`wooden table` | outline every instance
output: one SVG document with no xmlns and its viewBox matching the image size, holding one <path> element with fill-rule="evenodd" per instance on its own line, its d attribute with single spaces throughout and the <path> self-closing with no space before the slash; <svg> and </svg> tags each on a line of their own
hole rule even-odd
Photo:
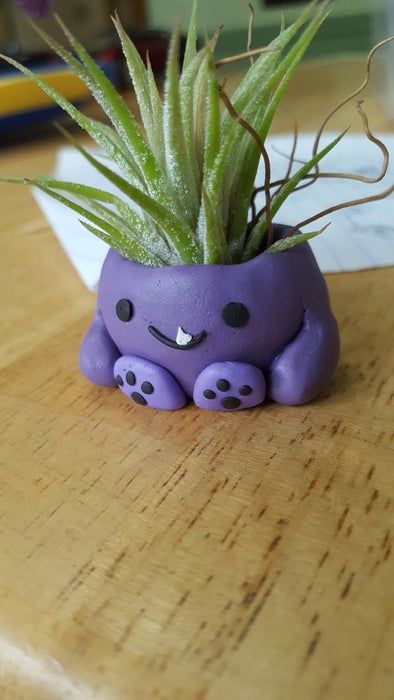
<svg viewBox="0 0 394 700">
<path fill-rule="evenodd" d="M 78 374 L 77 349 L 94 307 L 94 297 L 84 289 L 27 189 L 1 186 L 1 247 L 0 406 L 1 436 L 0 505 L 0 696 L 2 700 L 92 699 L 229 700 L 385 700 L 393 697 L 392 537 L 393 517 L 393 315 L 394 271 L 390 269 L 328 276 L 328 284 L 343 339 L 340 367 L 324 395 L 311 405 L 291 409 L 272 404 L 256 410 L 227 415 L 207 413 L 192 406 L 178 413 L 152 412 L 128 403 L 120 392 L 91 386 Z M 357 60 L 322 67 L 306 66 L 291 86 L 286 102 L 306 129 L 316 127 L 327 108 L 361 79 L 362 67 Z M 0 173 L 50 172 L 58 139 L 48 139 L 2 151 Z M 372 93 L 366 103 L 374 129 L 391 128 Z M 333 126 L 346 125 L 355 108 L 347 108 Z M 278 130 L 289 128 L 285 111 L 275 124 Z"/>
</svg>

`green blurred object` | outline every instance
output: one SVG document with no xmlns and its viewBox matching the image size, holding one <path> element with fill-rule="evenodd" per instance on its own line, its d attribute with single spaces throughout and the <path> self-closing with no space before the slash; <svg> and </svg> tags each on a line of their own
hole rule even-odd
<svg viewBox="0 0 394 700">
<path fill-rule="evenodd" d="M 310 57 L 356 53 L 365 53 L 373 46 L 376 17 L 384 15 L 386 7 L 391 0 L 336 0 L 332 5 L 331 14 L 322 30 L 306 56 Z M 217 51 L 218 57 L 243 51 L 245 47 L 245 19 L 248 15 L 247 3 L 239 0 L 200 0 L 199 7 L 201 18 L 201 26 L 205 26 L 209 32 L 219 26 L 224 25 Z M 263 0 L 252 0 L 255 10 L 254 37 L 254 45 L 263 45 L 269 42 L 277 32 L 281 22 L 282 10 L 286 13 L 286 21 L 291 23 L 306 3 L 289 4 L 289 2 L 283 2 L 275 7 L 268 7 Z M 174 17 L 179 17 L 184 22 L 191 5 L 191 0 L 150 0 L 150 11 L 152 26 L 167 29 L 171 26 Z"/>
<path fill-rule="evenodd" d="M 9 1 L 0 0 L 0 49 L 8 51 L 12 50 L 16 42 L 16 36 L 15 25 L 13 19 L 13 14 L 11 10 L 11 5 Z"/>
</svg>

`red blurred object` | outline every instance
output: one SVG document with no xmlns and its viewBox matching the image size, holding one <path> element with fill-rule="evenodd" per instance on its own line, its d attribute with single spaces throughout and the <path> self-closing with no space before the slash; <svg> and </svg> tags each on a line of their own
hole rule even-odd
<svg viewBox="0 0 394 700">
<path fill-rule="evenodd" d="M 168 33 L 150 30 L 146 30 L 130 34 L 135 44 L 137 49 L 144 61 L 146 61 L 146 55 L 149 54 L 149 56 L 153 71 L 156 73 L 160 73 L 164 71 L 169 43 L 170 38 Z"/>
</svg>

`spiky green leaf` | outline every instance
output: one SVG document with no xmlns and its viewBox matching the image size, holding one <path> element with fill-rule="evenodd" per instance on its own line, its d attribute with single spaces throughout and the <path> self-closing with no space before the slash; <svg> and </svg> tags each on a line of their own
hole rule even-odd
<svg viewBox="0 0 394 700">
<path fill-rule="evenodd" d="M 230 261 L 225 235 L 222 222 L 220 209 L 211 201 L 208 191 L 203 186 L 202 197 L 202 201 L 198 225 L 198 234 L 203 243 L 204 255 L 204 263 L 208 264 L 221 263 L 229 263 Z"/>
<path fill-rule="evenodd" d="M 164 126 L 167 168 L 167 175 L 187 220 L 191 226 L 195 222 L 198 209 L 198 203 L 195 180 L 188 155 L 183 127 L 180 94 L 179 58 L 180 40 L 179 29 L 175 29 L 171 38 L 166 69 L 164 109 Z"/>
<path fill-rule="evenodd" d="M 195 56 L 197 51 L 197 0 L 194 0 L 188 30 L 185 49 L 183 65 L 184 72 L 188 67 Z"/>
<path fill-rule="evenodd" d="M 60 25 L 74 50 L 85 67 L 89 77 L 89 86 L 98 103 L 102 107 L 121 137 L 123 142 L 130 151 L 144 177 L 148 190 L 161 201 L 165 201 L 165 184 L 163 180 L 163 175 L 155 157 L 148 145 L 133 114 L 130 110 L 121 96 L 99 66 L 61 20 L 57 18 Z"/>
<path fill-rule="evenodd" d="M 305 176 L 339 143 L 347 132 L 346 130 L 322 149 L 311 159 L 304 165 L 282 186 L 277 194 L 271 202 L 271 217 L 274 217 L 286 200 Z M 264 217 L 254 228 L 247 243 L 243 256 L 243 260 L 248 260 L 256 254 L 259 249 L 267 229 L 267 219 Z"/>
<path fill-rule="evenodd" d="M 136 262 L 149 266 L 160 267 L 163 263 L 139 246 L 131 244 L 127 241 L 125 244 L 119 243 L 114 244 L 106 232 L 106 231 L 94 226 L 86 221 L 80 219 L 81 225 L 88 231 L 108 244 L 123 256 Z M 65 201 L 63 203 L 68 206 Z"/>
<path fill-rule="evenodd" d="M 215 159 L 220 147 L 220 102 L 218 86 L 213 56 L 212 52 L 208 52 L 208 57 L 206 99 L 206 126 L 204 156 L 204 173 L 210 172 L 213 166 Z"/>
<path fill-rule="evenodd" d="M 0 53 L 0 58 L 4 60 L 29 78 L 46 94 L 64 110 L 80 127 L 86 131 L 97 144 L 103 148 L 109 158 L 115 161 L 121 169 L 125 176 L 129 178 L 131 182 L 135 181 L 136 175 L 136 166 L 132 162 L 131 158 L 126 158 L 123 151 L 117 145 L 115 140 L 111 139 L 103 128 L 103 125 L 94 120 L 87 117 L 62 95 L 37 75 L 17 61 Z"/>
<path fill-rule="evenodd" d="M 327 16 L 323 7 L 306 27 L 287 55 L 276 68 L 268 82 L 264 103 L 264 107 L 256 121 L 257 131 L 264 142 L 266 138 L 276 110 L 289 81 L 293 75 L 306 51 Z M 233 209 L 233 215 L 231 219 L 229 239 L 234 249 L 233 252 L 236 257 L 243 248 L 245 238 L 243 234 L 246 230 L 249 206 L 256 178 L 257 171 L 260 159 L 260 153 L 255 143 L 249 137 L 249 142 L 246 147 L 241 161 L 234 170 L 235 176 L 231 191 L 231 198 Z M 246 119 L 254 125 L 253 119 L 249 109 L 246 109 Z M 272 85 L 276 87 L 271 97 L 267 99 Z"/>
<path fill-rule="evenodd" d="M 150 147 L 160 165 L 164 163 L 164 147 L 162 123 L 162 111 L 160 97 L 157 101 L 158 94 L 157 89 L 152 73 L 150 65 L 146 68 L 136 47 L 124 29 L 117 14 L 114 20 L 114 24 L 122 45 L 123 52 L 125 56 L 130 76 L 137 100 L 142 120 Z"/>
<path fill-rule="evenodd" d="M 296 245 L 303 243 L 321 234 L 323 230 L 318 230 L 320 231 L 307 232 L 294 235 L 278 240 L 266 249 L 265 254 L 271 254 L 280 252 L 285 251 L 290 249 Z"/>
<path fill-rule="evenodd" d="M 75 138 L 64 128 L 57 123 L 56 127 L 62 134 L 83 156 L 96 170 L 120 190 L 124 194 L 132 198 L 133 189 L 130 187 L 130 183 L 112 169 L 108 167 L 99 160 L 91 153 L 83 147 L 81 143 Z"/>
<path fill-rule="evenodd" d="M 49 188 L 42 185 L 36 184 L 39 189 L 54 199 L 58 201 L 74 211 L 96 227 L 103 233 L 102 237 L 111 247 L 115 248 L 118 252 L 126 257 L 130 257 L 131 252 L 134 259 L 139 259 L 146 264 L 151 264 L 152 258 L 146 250 L 137 244 L 113 225 L 103 218 L 96 215 L 89 209 Z M 155 264 L 159 265 L 162 264 L 159 258 L 155 258 Z"/>
<path fill-rule="evenodd" d="M 180 80 L 180 104 L 182 121 L 186 148 L 192 173 L 194 177 L 195 185 L 198 196 L 200 196 L 202 173 L 200 168 L 201 162 L 199 163 L 194 141 L 194 119 L 195 87 L 197 78 L 200 68 L 207 53 L 209 47 L 205 46 L 196 54 L 182 73 Z"/>
</svg>

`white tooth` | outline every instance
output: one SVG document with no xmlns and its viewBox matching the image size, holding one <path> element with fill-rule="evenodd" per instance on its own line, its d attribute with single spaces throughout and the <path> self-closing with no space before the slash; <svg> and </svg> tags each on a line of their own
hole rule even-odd
<svg viewBox="0 0 394 700">
<path fill-rule="evenodd" d="M 176 339 L 176 343 L 179 345 L 187 345 L 192 340 L 193 336 L 187 333 L 180 327 L 178 327 L 178 330 Z"/>
</svg>

